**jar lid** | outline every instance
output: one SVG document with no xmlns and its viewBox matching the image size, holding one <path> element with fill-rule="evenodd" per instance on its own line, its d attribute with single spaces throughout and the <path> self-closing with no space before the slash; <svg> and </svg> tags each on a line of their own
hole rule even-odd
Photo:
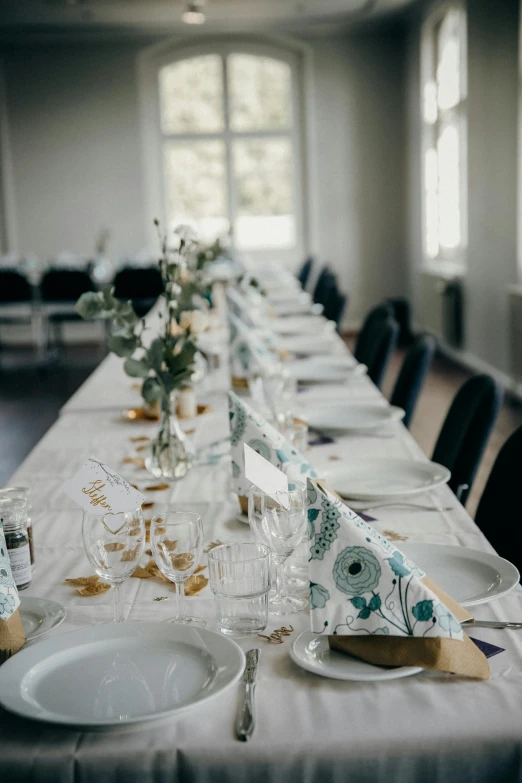
<svg viewBox="0 0 522 783">
<path fill-rule="evenodd" d="M 21 526 L 27 520 L 27 498 L 13 495 L 0 495 L 0 520 L 6 530 Z"/>
</svg>

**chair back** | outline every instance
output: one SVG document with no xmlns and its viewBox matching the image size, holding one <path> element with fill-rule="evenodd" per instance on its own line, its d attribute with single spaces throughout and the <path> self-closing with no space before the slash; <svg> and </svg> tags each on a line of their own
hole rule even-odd
<svg viewBox="0 0 522 783">
<path fill-rule="evenodd" d="M 124 268 L 117 273 L 114 279 L 115 297 L 124 300 L 129 300 L 151 298 L 157 298 L 163 291 L 163 283 L 160 271 L 157 266 L 152 266 L 145 268 Z"/>
<path fill-rule="evenodd" d="M 50 269 L 43 277 L 40 284 L 40 293 L 42 301 L 49 302 L 74 302 L 84 293 L 96 290 L 94 284 L 87 271 L 68 269 Z"/>
<path fill-rule="evenodd" d="M 519 515 L 520 501 L 520 490 L 518 484 L 520 480 L 520 467 L 522 463 L 522 425 L 505 441 L 498 454 L 483 492 L 475 516 L 475 522 L 499 555 L 512 561 L 522 574 L 522 529 L 515 521 Z"/>
<path fill-rule="evenodd" d="M 319 276 L 316 283 L 313 294 L 313 302 L 315 303 L 324 305 L 325 298 L 327 294 L 328 290 L 332 283 L 336 284 L 335 276 L 331 270 L 326 267 L 324 267 Z"/>
<path fill-rule="evenodd" d="M 310 276 L 313 264 L 313 257 L 308 257 L 303 263 L 300 268 L 297 274 L 297 278 L 303 290 L 305 289 Z"/>
<path fill-rule="evenodd" d="M 502 403 L 503 393 L 498 383 L 490 376 L 481 374 L 472 377 L 461 386 L 454 399 L 445 418 L 433 452 L 432 459 L 448 468 L 452 473 L 449 485 L 460 501 L 465 504 L 483 454 Z"/>
<path fill-rule="evenodd" d="M 0 270 L 0 303 L 14 303 L 31 301 L 33 296 L 31 286 L 25 277 L 17 271 L 11 270 Z"/>
<path fill-rule="evenodd" d="M 436 348 L 436 340 L 433 336 L 425 334 L 418 337 L 415 342 L 407 352 L 393 390 L 390 403 L 405 409 L 404 425 L 408 428 L 433 358 Z"/>
<path fill-rule="evenodd" d="M 335 322 L 337 331 L 339 331 L 343 315 L 347 301 L 347 297 L 339 291 L 336 281 L 334 280 L 329 283 L 324 292 L 323 307 L 323 315 L 329 320 Z"/>
<path fill-rule="evenodd" d="M 371 337 L 372 339 L 372 347 L 368 354 L 367 360 L 368 376 L 379 389 L 381 385 L 387 366 L 397 342 L 399 330 L 398 324 L 390 317 L 386 319 L 378 321 L 374 325 Z"/>
<path fill-rule="evenodd" d="M 376 324 L 389 318 L 393 318 L 393 310 L 391 304 L 384 302 L 373 308 L 367 315 L 357 338 L 354 354 L 355 358 L 360 362 L 368 365 L 369 359 L 373 351 L 373 331 Z"/>
</svg>

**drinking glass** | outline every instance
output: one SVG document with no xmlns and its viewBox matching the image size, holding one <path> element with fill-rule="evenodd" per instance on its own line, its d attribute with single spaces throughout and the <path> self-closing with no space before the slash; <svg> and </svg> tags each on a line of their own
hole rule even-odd
<svg viewBox="0 0 522 783">
<path fill-rule="evenodd" d="M 224 544 L 213 548 L 208 554 L 210 586 L 214 595 L 218 622 L 221 632 L 227 635 L 246 635 L 263 631 L 266 627 L 268 619 L 268 593 L 270 589 L 270 549 L 267 545 L 251 542 Z"/>
<path fill-rule="evenodd" d="M 152 518 L 150 537 L 153 554 L 157 565 L 166 578 L 175 584 L 177 597 L 176 616 L 168 621 L 186 624 L 192 624 L 207 625 L 203 619 L 193 616 L 186 616 L 185 597 L 185 582 L 193 574 L 199 563 L 203 549 L 204 535 L 201 517 L 195 513 L 179 511 L 168 511 Z"/>
<path fill-rule="evenodd" d="M 141 507 L 133 511 L 116 513 L 107 513 L 102 516 L 97 516 L 84 511 L 82 530 L 84 546 L 88 558 L 99 577 L 113 587 L 114 615 L 114 622 L 123 622 L 121 584 L 128 579 L 136 568 L 144 552 L 146 533 Z"/>
<path fill-rule="evenodd" d="M 308 423 L 302 419 L 290 416 L 279 428 L 282 433 L 290 441 L 297 451 L 304 454 L 308 448 Z"/>
<path fill-rule="evenodd" d="M 269 610 L 271 614 L 282 615 L 298 612 L 306 608 L 308 604 L 306 598 L 287 594 L 285 581 L 284 564 L 287 559 L 294 551 L 304 537 L 307 529 L 306 514 L 306 486 L 301 483 L 290 483 L 287 492 L 278 494 L 279 502 L 252 485 L 249 494 L 249 523 L 256 540 L 269 546 L 275 566 L 275 591 L 269 602 Z"/>
</svg>

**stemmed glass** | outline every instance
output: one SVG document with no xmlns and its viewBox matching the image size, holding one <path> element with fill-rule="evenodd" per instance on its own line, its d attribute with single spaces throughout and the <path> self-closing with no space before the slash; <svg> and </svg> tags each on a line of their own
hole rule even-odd
<svg viewBox="0 0 522 783">
<path fill-rule="evenodd" d="M 291 483 L 286 493 L 277 494 L 282 502 L 277 501 L 253 485 L 249 490 L 249 523 L 256 540 L 270 547 L 276 571 L 275 594 L 270 598 L 269 609 L 271 614 L 282 615 L 298 612 L 308 607 L 307 599 L 287 594 L 285 584 L 284 563 L 294 551 L 304 537 L 307 529 L 306 516 L 306 486 L 301 483 Z"/>
<path fill-rule="evenodd" d="M 146 535 L 144 522 L 141 508 L 137 508 L 133 511 L 116 513 L 107 513 L 102 516 L 96 516 L 85 511 L 83 515 L 82 533 L 85 550 L 89 561 L 100 578 L 113 587 L 114 616 L 113 622 L 123 622 L 121 584 L 128 579 L 136 568 L 144 552 Z"/>
<path fill-rule="evenodd" d="M 204 535 L 201 517 L 191 512 L 167 512 L 152 518 L 150 536 L 153 554 L 157 565 L 165 577 L 177 586 L 177 599 L 176 616 L 168 621 L 177 623 L 206 625 L 205 621 L 201 618 L 185 615 L 185 581 L 192 575 L 199 563 L 203 547 Z"/>
</svg>

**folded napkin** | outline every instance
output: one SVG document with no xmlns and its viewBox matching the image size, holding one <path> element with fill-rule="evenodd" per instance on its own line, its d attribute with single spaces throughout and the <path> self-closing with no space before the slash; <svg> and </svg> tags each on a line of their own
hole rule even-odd
<svg viewBox="0 0 522 783">
<path fill-rule="evenodd" d="M 300 479 L 304 481 L 306 477 L 316 478 L 317 474 L 302 454 L 295 449 L 291 442 L 233 392 L 229 390 L 229 409 L 231 444 L 233 490 L 237 493 L 242 511 L 247 514 L 248 508 L 248 494 L 251 483 L 245 478 L 244 453 L 244 442 L 264 458 L 294 480 Z"/>
<path fill-rule="evenodd" d="M 270 351 L 267 342 L 261 334 L 246 325 L 233 313 L 229 313 L 230 355 L 232 378 L 247 378 L 253 369 L 261 370 L 273 368 L 278 362 L 277 356 Z"/>
<path fill-rule="evenodd" d="M 398 549 L 319 483 L 308 481 L 308 530 L 310 542 L 310 586 L 311 630 L 316 633 L 328 634 L 330 647 L 378 665 L 393 666 L 418 666 L 483 679 L 489 678 L 489 665 L 484 655 L 463 632 L 461 622 L 472 616 L 430 580 L 425 573 L 403 555 Z"/>
<path fill-rule="evenodd" d="M 23 647 L 26 641 L 26 637 L 18 609 L 20 601 L 12 573 L 9 557 L 2 525 L 0 520 L 0 664 L 4 662 Z"/>
</svg>

